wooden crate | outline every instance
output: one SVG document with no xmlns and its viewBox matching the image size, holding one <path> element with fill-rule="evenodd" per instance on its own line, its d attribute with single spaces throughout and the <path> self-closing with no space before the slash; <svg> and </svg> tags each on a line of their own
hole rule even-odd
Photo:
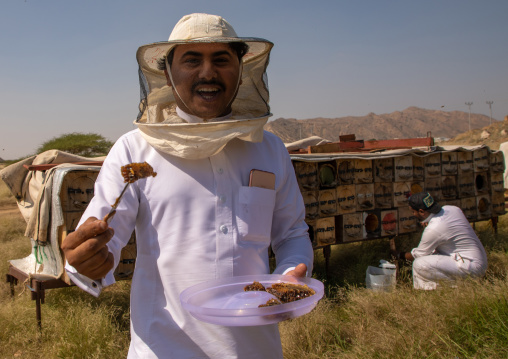
<svg viewBox="0 0 508 359">
<path fill-rule="evenodd" d="M 398 233 L 401 234 L 416 232 L 418 228 L 417 220 L 413 213 L 412 209 L 408 206 L 398 208 Z"/>
<path fill-rule="evenodd" d="M 488 177 L 489 172 L 475 172 L 474 177 L 475 175 L 475 194 L 476 196 L 488 194 L 490 193 L 490 189 L 489 176 Z"/>
<path fill-rule="evenodd" d="M 356 184 L 361 184 L 372 183 L 374 182 L 373 175 L 373 167 L 372 160 L 368 159 L 354 159 L 355 176 L 354 180 Z"/>
<path fill-rule="evenodd" d="M 441 175 L 442 170 L 441 161 L 441 154 L 439 153 L 434 153 L 436 154 L 431 154 L 424 157 L 425 175 L 425 179 L 432 178 L 440 177 Z"/>
<path fill-rule="evenodd" d="M 505 170 L 505 164 L 504 155 L 502 151 L 496 151 L 490 153 L 490 169 L 491 173 L 503 173 Z"/>
<path fill-rule="evenodd" d="M 458 194 L 457 177 L 455 176 L 442 176 L 441 181 L 441 188 L 442 200 L 448 201 L 449 200 L 453 200 L 457 198 L 458 198 Z"/>
<path fill-rule="evenodd" d="M 458 169 L 458 174 L 461 175 L 465 173 L 468 173 L 473 172 L 474 167 L 473 164 L 473 153 L 470 151 L 458 151 L 457 153 Z"/>
<path fill-rule="evenodd" d="M 318 164 L 318 178 L 319 188 L 322 189 L 330 188 L 334 188 L 338 185 L 337 170 L 335 161 L 328 161 L 326 162 L 322 162 Z"/>
<path fill-rule="evenodd" d="M 380 238 L 381 236 L 381 210 L 374 210 L 372 211 L 363 212 L 362 217 L 363 215 L 363 239 L 367 239 Z"/>
<path fill-rule="evenodd" d="M 448 176 L 457 175 L 458 173 L 458 156 L 457 152 L 442 152 L 441 155 L 441 161 L 442 175 L 444 176 Z"/>
<path fill-rule="evenodd" d="M 334 244 L 336 243 L 335 221 L 335 217 L 328 217 L 324 218 L 320 218 L 315 221 L 316 225 L 315 232 L 316 241 L 318 246 L 324 246 Z"/>
<path fill-rule="evenodd" d="M 355 241 L 362 240 L 363 236 L 363 219 L 361 213 L 352 213 L 350 214 L 346 214 L 337 217 L 338 224 L 337 227 L 339 231 L 339 242 L 344 243 Z"/>
<path fill-rule="evenodd" d="M 425 178 L 425 184 L 424 189 L 425 191 L 430 193 L 434 200 L 439 201 L 442 199 L 442 188 L 441 177 L 433 177 L 429 178 Z"/>
<path fill-rule="evenodd" d="M 409 155 L 397 157 L 394 158 L 394 181 L 397 182 L 411 181 L 413 178 L 413 156 Z"/>
<path fill-rule="evenodd" d="M 396 235 L 398 234 L 398 212 L 395 208 L 390 210 L 381 210 L 381 237 Z"/>
<path fill-rule="evenodd" d="M 490 157 L 489 153 L 488 148 L 484 147 L 484 148 L 475 149 L 473 152 L 473 157 L 474 171 L 477 172 L 481 172 L 488 171 L 490 166 Z"/>
<path fill-rule="evenodd" d="M 498 216 L 503 215 L 506 213 L 506 208 L 505 201 L 504 192 L 493 192 L 491 197 L 492 201 L 492 213 L 494 216 Z"/>
<path fill-rule="evenodd" d="M 475 195 L 475 187 L 474 174 L 472 170 L 468 172 L 464 172 L 458 175 L 457 179 L 458 193 L 458 197 L 461 198 L 465 198 L 470 197 Z"/>
<path fill-rule="evenodd" d="M 319 200 L 318 191 L 305 191 L 301 193 L 303 194 L 302 195 L 305 207 L 305 218 L 309 220 L 315 219 L 319 217 Z"/>
<path fill-rule="evenodd" d="M 294 161 L 293 163 L 298 184 L 301 191 L 304 191 L 318 189 L 319 184 L 318 181 L 318 166 L 317 162 L 308 162 Z"/>
<path fill-rule="evenodd" d="M 412 155 L 413 171 L 413 180 L 416 181 L 423 181 L 425 177 L 425 168 L 424 157 L 422 157 L 414 155 L 413 157 Z"/>
<path fill-rule="evenodd" d="M 367 184 L 359 184 L 355 185 L 356 197 L 356 211 L 360 212 L 370 210 L 375 208 L 374 193 L 374 183 Z"/>
<path fill-rule="evenodd" d="M 352 213 L 356 212 L 356 186 L 353 184 L 349 185 L 344 185 L 336 187 L 337 199 L 337 214 L 343 214 Z"/>
<path fill-rule="evenodd" d="M 490 188 L 493 195 L 496 192 L 500 192 L 504 193 L 505 190 L 504 185 L 504 173 L 502 172 L 491 172 L 490 181 Z"/>
<path fill-rule="evenodd" d="M 482 195 L 476 197 L 477 211 L 477 219 L 479 220 L 483 220 L 490 219 L 492 216 L 492 208 L 491 197 L 488 195 Z"/>
<path fill-rule="evenodd" d="M 393 185 L 393 199 L 394 207 L 404 207 L 408 206 L 408 199 L 411 193 L 411 187 L 412 183 L 411 181 L 408 181 L 404 182 L 394 182 Z"/>
<path fill-rule="evenodd" d="M 318 192 L 319 212 L 319 216 L 324 217 L 335 216 L 337 212 L 337 198 L 336 189 L 335 188 L 331 189 L 321 190 Z"/>
<path fill-rule="evenodd" d="M 393 207 L 393 186 L 391 182 L 387 182 L 383 183 L 374 183 L 374 194 L 375 208 L 382 209 L 387 209 Z"/>
<path fill-rule="evenodd" d="M 373 159 L 373 166 L 374 182 L 378 183 L 387 182 L 392 182 L 394 174 L 394 163 L 393 158 L 382 158 L 378 159 Z"/>
<path fill-rule="evenodd" d="M 337 171 L 337 175 L 339 182 L 339 184 L 343 185 L 347 185 L 354 184 L 354 173 L 355 175 L 354 160 L 352 159 L 337 159 L 336 162 Z"/>
<path fill-rule="evenodd" d="M 461 198 L 461 203 L 460 207 L 468 221 L 472 222 L 476 221 L 478 217 L 477 208 L 477 201 L 476 197 L 468 197 L 466 198 Z"/>
</svg>

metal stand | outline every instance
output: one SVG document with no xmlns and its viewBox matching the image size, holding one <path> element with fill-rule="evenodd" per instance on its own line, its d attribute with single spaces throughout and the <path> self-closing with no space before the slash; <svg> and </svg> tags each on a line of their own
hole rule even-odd
<svg viewBox="0 0 508 359">
<path fill-rule="evenodd" d="M 31 290 L 31 299 L 36 301 L 36 318 L 39 329 L 42 330 L 41 304 L 44 304 L 45 296 L 45 290 L 50 289 L 68 287 L 72 286 L 59 279 L 52 279 L 46 280 L 31 278 L 28 283 L 26 283 L 27 288 Z M 8 272 L 6 275 L 6 282 L 10 283 L 11 296 L 14 297 L 14 287 L 18 282 L 25 283 L 26 280 L 29 279 L 29 275 L 10 265 Z"/>
<path fill-rule="evenodd" d="M 331 255 L 331 245 L 330 245 L 323 247 L 323 255 L 325 259 L 325 273 L 327 278 L 329 278 L 329 262 Z"/>
</svg>

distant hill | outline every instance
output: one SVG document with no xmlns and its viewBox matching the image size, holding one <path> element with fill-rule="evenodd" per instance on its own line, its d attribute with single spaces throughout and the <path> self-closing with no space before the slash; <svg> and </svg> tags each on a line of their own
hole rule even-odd
<svg viewBox="0 0 508 359">
<path fill-rule="evenodd" d="M 352 116 L 337 118 L 317 118 L 302 120 L 279 118 L 266 124 L 265 129 L 277 135 L 287 144 L 314 135 L 334 142 L 339 141 L 339 135 L 355 134 L 357 139 L 370 140 L 374 139 L 378 140 L 400 138 L 406 138 L 425 137 L 429 131 L 433 138 L 452 138 L 469 131 L 469 113 L 460 111 L 453 111 L 449 112 L 443 111 L 422 109 L 417 107 L 410 107 L 404 110 L 386 114 L 369 113 L 368 115 L 356 117 Z M 471 129 L 481 129 L 490 124 L 490 117 L 479 114 L 471 114 Z M 493 125 L 504 123 L 493 120 Z"/>
</svg>

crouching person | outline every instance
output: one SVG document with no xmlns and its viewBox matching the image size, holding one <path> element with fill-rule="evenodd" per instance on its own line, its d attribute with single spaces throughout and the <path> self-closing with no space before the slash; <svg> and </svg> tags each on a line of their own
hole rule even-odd
<svg viewBox="0 0 508 359">
<path fill-rule="evenodd" d="M 391 252 L 397 259 L 413 261 L 413 283 L 415 289 L 433 290 L 437 288 L 438 283 L 447 283 L 451 285 L 457 279 L 469 276 L 480 277 L 484 275 L 487 269 L 487 258 L 485 250 L 476 234 L 460 208 L 448 205 L 440 206 L 428 192 L 422 192 L 411 195 L 409 199 L 409 205 L 413 211 L 414 216 L 420 221 L 424 229 L 419 245 L 410 252 Z"/>
</svg>

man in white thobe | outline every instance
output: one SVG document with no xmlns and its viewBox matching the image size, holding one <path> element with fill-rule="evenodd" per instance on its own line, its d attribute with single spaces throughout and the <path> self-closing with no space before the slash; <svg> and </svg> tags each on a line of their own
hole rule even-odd
<svg viewBox="0 0 508 359">
<path fill-rule="evenodd" d="M 121 249 L 135 229 L 137 240 L 137 257 L 131 292 L 131 342 L 128 358 L 283 358 L 277 325 L 242 327 L 227 327 L 200 322 L 183 309 L 179 300 L 180 292 L 196 284 L 222 278 L 269 273 L 269 246 L 274 251 L 277 263 L 274 273 L 300 276 L 311 275 L 313 252 L 304 218 L 305 210 L 289 155 L 281 140 L 262 129 L 270 114 L 265 70 L 272 44 L 264 39 L 238 37 L 229 23 L 219 16 L 191 13 L 178 22 L 167 41 L 142 46 L 137 51 L 142 90 L 139 115 L 134 124 L 139 128 L 121 136 L 107 156 L 95 185 L 95 195 L 84 214 L 77 230 L 67 236 L 62 245 L 67 262 L 67 273 L 76 285 L 95 295 L 114 282 L 112 271 L 119 261 Z M 119 169 L 127 164 L 147 161 L 158 175 L 137 181 L 129 185 L 110 224 L 97 218 L 104 218 L 124 186 Z M 270 189 L 248 186 L 251 170 L 270 172 L 275 176 L 275 185 Z"/>
</svg>

